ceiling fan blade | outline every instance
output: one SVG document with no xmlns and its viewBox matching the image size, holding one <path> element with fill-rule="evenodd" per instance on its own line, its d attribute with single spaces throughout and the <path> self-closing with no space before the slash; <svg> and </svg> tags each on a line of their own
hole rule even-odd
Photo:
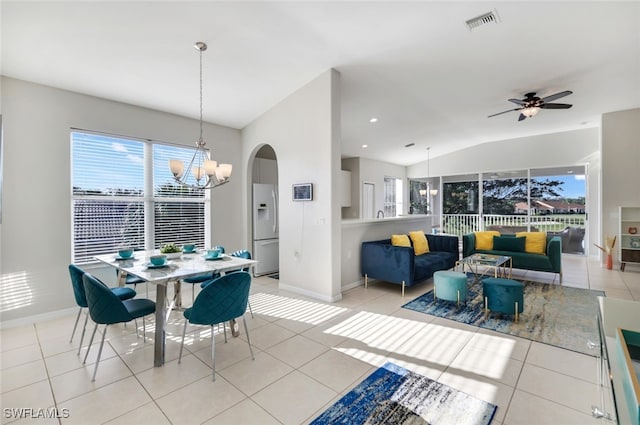
<svg viewBox="0 0 640 425">
<path fill-rule="evenodd" d="M 509 99 L 507 100 L 511 102 L 519 105 L 523 105 L 527 102 L 526 101 L 518 99 Z"/>
<path fill-rule="evenodd" d="M 555 100 L 569 95 L 573 93 L 572 91 L 564 91 L 558 93 L 547 96 L 541 99 L 542 102 L 547 102 Z"/>
<path fill-rule="evenodd" d="M 518 121 L 521 121 L 527 118 L 524 114 L 521 113 L 519 116 Z"/>
<path fill-rule="evenodd" d="M 487 117 L 492 117 L 503 114 L 510 112 L 515 111 L 521 110 L 523 108 L 514 108 L 516 109 L 512 109 L 508 110 L 498 113 L 490 115 Z"/>
<path fill-rule="evenodd" d="M 540 108 L 545 109 L 568 109 L 572 107 L 572 105 L 571 104 L 553 103 L 545 103 L 541 105 L 540 104 Z"/>
</svg>

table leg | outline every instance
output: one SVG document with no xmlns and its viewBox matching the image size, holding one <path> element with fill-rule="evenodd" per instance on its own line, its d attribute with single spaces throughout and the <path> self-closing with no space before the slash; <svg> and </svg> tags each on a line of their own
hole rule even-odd
<svg viewBox="0 0 640 425">
<path fill-rule="evenodd" d="M 178 311 L 182 309 L 182 296 L 181 285 L 182 281 L 180 280 L 176 280 L 174 284 L 174 295 L 175 307 Z"/>
<path fill-rule="evenodd" d="M 117 286 L 119 287 L 123 287 L 125 286 L 127 273 L 121 270 L 118 270 L 118 275 Z"/>
<path fill-rule="evenodd" d="M 159 367 L 163 365 L 165 360 L 165 325 L 166 319 L 165 306 L 166 300 L 167 284 L 156 284 L 156 299 L 155 330 L 154 353 L 154 366 Z"/>
<path fill-rule="evenodd" d="M 238 337 L 239 335 L 239 325 L 235 318 L 233 319 L 229 322 L 233 337 Z"/>
</svg>

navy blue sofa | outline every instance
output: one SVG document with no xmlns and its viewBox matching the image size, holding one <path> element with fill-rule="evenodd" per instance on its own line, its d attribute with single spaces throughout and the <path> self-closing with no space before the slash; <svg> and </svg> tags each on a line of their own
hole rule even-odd
<svg viewBox="0 0 640 425">
<path fill-rule="evenodd" d="M 459 258 L 459 252 L 458 237 L 449 235 L 438 235 L 426 234 L 430 252 L 418 256 L 414 255 L 414 247 L 392 246 L 391 239 L 363 242 L 361 249 L 361 272 L 367 288 L 369 278 L 381 280 L 402 285 L 402 295 L 404 296 L 404 286 L 411 286 L 429 278 L 437 271 L 451 269 Z"/>
</svg>

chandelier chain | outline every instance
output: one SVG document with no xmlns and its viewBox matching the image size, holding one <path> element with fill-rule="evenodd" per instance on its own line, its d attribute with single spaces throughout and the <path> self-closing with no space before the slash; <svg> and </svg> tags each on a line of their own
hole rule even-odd
<svg viewBox="0 0 640 425">
<path fill-rule="evenodd" d="M 220 186 L 229 182 L 232 171 L 232 164 L 218 164 L 217 161 L 211 160 L 209 154 L 206 149 L 206 143 L 203 138 L 203 52 L 208 49 L 206 43 L 202 42 L 197 42 L 194 46 L 199 52 L 199 138 L 197 142 L 195 151 L 186 169 L 182 160 L 170 159 L 169 164 L 170 170 L 174 177 L 175 182 L 182 186 L 198 190 L 213 188 Z"/>
<path fill-rule="evenodd" d="M 198 142 L 200 146 L 203 142 L 203 62 L 202 60 L 203 50 L 199 48 L 200 71 L 199 89 L 200 107 L 199 113 L 200 123 L 200 133 Z"/>
</svg>

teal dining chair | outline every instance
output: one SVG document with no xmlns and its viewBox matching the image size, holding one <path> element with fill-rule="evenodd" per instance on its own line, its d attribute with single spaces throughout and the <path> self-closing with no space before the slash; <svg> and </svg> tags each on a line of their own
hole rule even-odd
<svg viewBox="0 0 640 425">
<path fill-rule="evenodd" d="M 71 343 L 75 334 L 80 317 L 83 310 L 88 307 L 86 296 L 83 284 L 83 277 L 86 272 L 74 264 L 70 264 L 68 268 L 69 270 L 75 301 L 79 308 L 78 312 L 69 343 Z M 109 288 L 120 300 L 127 300 L 136 297 L 136 292 L 130 288 L 116 287 L 117 288 Z M 82 331 L 80 342 L 77 355 L 79 355 L 81 350 L 85 334 L 87 322 L 88 322 L 89 314 L 87 313 Z"/>
<path fill-rule="evenodd" d="M 195 288 L 197 284 L 201 284 L 212 280 L 220 276 L 219 273 L 213 272 L 211 273 L 206 273 L 187 278 L 181 280 L 185 283 L 192 284 L 192 304 L 195 299 Z M 225 249 L 222 245 L 217 245 L 212 249 L 219 249 L 222 255 L 225 253 Z"/>
<path fill-rule="evenodd" d="M 106 285 L 88 273 L 83 274 L 83 282 L 90 316 L 96 325 L 101 324 L 105 325 L 93 375 L 92 383 L 95 379 L 109 324 L 126 323 L 142 317 L 143 321 L 143 341 L 146 342 L 145 321 L 145 316 L 154 313 L 156 309 L 156 303 L 146 298 L 129 299 L 124 301 L 119 299 Z"/>
<path fill-rule="evenodd" d="M 230 256 L 247 259 L 251 260 L 251 253 L 245 249 L 241 249 L 243 250 L 238 250 L 231 253 Z M 228 271 L 225 273 L 231 273 L 241 271 L 249 272 L 250 267 L 246 267 L 238 270 Z M 254 318 L 254 316 L 251 305 L 250 300 L 248 303 L 248 307 L 252 318 Z M 206 287 L 212 280 L 208 280 L 201 283 L 201 288 Z"/>
<path fill-rule="evenodd" d="M 185 319 L 180 350 L 178 363 L 181 363 L 185 337 L 188 323 L 199 325 L 207 325 L 211 327 L 211 355 L 213 374 L 212 380 L 215 381 L 215 342 L 213 326 L 242 317 L 252 360 L 255 359 L 252 348 L 247 325 L 244 317 L 247 307 L 252 275 L 243 271 L 233 273 L 226 274 L 210 282 L 197 296 L 192 307 L 186 309 L 183 313 Z"/>
</svg>

